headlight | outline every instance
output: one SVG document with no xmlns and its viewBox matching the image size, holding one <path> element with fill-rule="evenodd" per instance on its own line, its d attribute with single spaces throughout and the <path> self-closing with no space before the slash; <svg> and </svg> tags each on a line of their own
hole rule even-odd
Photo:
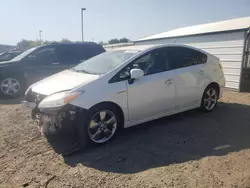
<svg viewBox="0 0 250 188">
<path fill-rule="evenodd" d="M 38 108 L 42 109 L 47 108 L 56 108 L 61 107 L 65 105 L 73 100 L 82 94 L 84 92 L 75 92 L 71 93 L 65 92 L 59 92 L 61 93 L 56 93 L 51 95 L 47 97 L 39 103 Z"/>
</svg>

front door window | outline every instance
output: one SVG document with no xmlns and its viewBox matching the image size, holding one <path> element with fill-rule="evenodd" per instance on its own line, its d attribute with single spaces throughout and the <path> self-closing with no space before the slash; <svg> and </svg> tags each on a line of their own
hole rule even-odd
<svg viewBox="0 0 250 188">
<path fill-rule="evenodd" d="M 35 53 L 34 56 L 35 54 L 34 58 L 40 63 L 44 64 L 48 64 L 52 63 L 57 62 L 57 56 L 54 48 L 46 48 L 41 50 L 40 50 Z"/>
<path fill-rule="evenodd" d="M 167 59 L 167 51 L 163 49 L 156 49 L 158 50 L 153 50 L 153 51 L 146 54 L 139 58 L 129 65 L 122 70 L 119 75 L 120 79 L 128 79 L 130 75 L 130 70 L 134 68 L 138 68 L 144 71 L 144 76 L 145 76 L 162 72 L 169 70 L 169 67 Z"/>
</svg>

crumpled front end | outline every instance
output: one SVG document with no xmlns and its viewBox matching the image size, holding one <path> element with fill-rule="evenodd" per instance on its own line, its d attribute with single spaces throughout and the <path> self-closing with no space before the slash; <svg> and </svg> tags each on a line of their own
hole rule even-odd
<svg viewBox="0 0 250 188">
<path fill-rule="evenodd" d="M 84 114 L 87 115 L 87 110 L 68 104 L 60 108 L 52 108 L 45 111 L 41 111 L 38 107 L 39 103 L 47 96 L 30 91 L 29 91 L 25 97 L 25 101 L 22 103 L 28 103 L 32 107 L 31 111 L 31 115 L 32 119 L 36 122 L 38 128 L 42 135 L 46 137 L 53 148 L 59 153 L 64 153 L 65 149 L 70 151 L 74 148 L 82 147 L 86 143 L 83 143 L 83 139 L 81 134 L 81 130 L 84 126 L 80 124 L 84 121 L 83 119 L 85 118 Z"/>
</svg>

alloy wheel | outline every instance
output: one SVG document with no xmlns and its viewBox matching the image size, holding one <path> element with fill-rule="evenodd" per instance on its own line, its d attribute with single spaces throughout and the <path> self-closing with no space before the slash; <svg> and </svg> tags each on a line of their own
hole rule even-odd
<svg viewBox="0 0 250 188">
<path fill-rule="evenodd" d="M 93 115 L 89 123 L 88 128 L 88 133 L 89 137 L 93 142 L 98 143 L 104 143 L 111 139 L 115 133 L 117 128 L 117 120 L 115 115 L 112 111 L 106 110 L 101 110 Z"/>
<path fill-rule="evenodd" d="M 12 78 L 8 78 L 4 79 L 1 83 L 0 88 L 1 86 L 1 91 L 5 94 L 10 96 L 14 95 L 18 93 L 20 89 L 20 84 L 16 79 Z"/>
<path fill-rule="evenodd" d="M 215 88 L 211 87 L 212 88 L 209 88 L 206 92 L 204 96 L 204 107 L 209 111 L 213 109 L 216 105 L 218 97 L 217 92 Z"/>
</svg>

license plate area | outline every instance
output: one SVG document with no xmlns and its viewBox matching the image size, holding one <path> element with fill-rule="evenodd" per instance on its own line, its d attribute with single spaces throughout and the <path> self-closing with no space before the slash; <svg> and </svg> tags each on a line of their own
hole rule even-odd
<svg viewBox="0 0 250 188">
<path fill-rule="evenodd" d="M 44 115 L 39 115 L 39 118 L 38 118 L 40 126 L 44 124 L 46 122 L 47 122 L 51 123 L 52 119 L 48 116 Z"/>
</svg>

